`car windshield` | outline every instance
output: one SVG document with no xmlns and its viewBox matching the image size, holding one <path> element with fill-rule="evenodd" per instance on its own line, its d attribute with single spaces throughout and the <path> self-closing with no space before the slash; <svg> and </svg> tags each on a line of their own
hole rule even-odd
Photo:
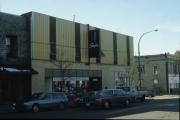
<svg viewBox="0 0 180 120">
<path fill-rule="evenodd" d="M 122 87 L 119 89 L 123 89 L 125 92 L 129 92 L 130 90 L 130 88 L 128 87 Z"/>
<path fill-rule="evenodd" d="M 34 93 L 30 98 L 30 100 L 40 99 L 43 98 L 44 94 L 42 93 Z"/>
<path fill-rule="evenodd" d="M 91 91 L 93 92 L 88 92 L 87 95 L 89 96 L 93 96 L 97 94 L 97 91 Z"/>
<path fill-rule="evenodd" d="M 96 95 L 101 96 L 109 96 L 113 94 L 113 91 L 111 90 L 100 90 L 102 91 L 98 91 Z"/>
</svg>

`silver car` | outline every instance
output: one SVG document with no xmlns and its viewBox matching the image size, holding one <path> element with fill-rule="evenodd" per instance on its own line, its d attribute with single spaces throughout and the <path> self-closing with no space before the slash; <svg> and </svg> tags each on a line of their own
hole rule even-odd
<svg viewBox="0 0 180 120">
<path fill-rule="evenodd" d="M 50 108 L 55 108 L 64 109 L 68 103 L 68 97 L 62 92 L 52 92 L 48 93 L 36 93 L 31 96 L 32 97 L 19 103 L 14 103 L 13 106 L 15 107 L 12 107 L 18 111 L 28 110 L 32 110 L 34 112 L 38 112 L 41 110 L 39 109 Z"/>
</svg>

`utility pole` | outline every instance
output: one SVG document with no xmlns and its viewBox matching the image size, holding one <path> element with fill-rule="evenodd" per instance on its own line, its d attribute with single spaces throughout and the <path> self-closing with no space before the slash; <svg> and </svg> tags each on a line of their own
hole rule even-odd
<svg viewBox="0 0 180 120">
<path fill-rule="evenodd" d="M 140 58 L 140 42 L 143 36 L 147 34 L 155 31 L 156 33 L 158 30 L 159 29 L 154 29 L 156 30 L 152 30 L 144 33 L 140 36 L 138 43 L 138 69 L 139 75 L 138 73 L 139 77 L 139 80 L 140 84 L 139 88 L 140 86 L 140 90 L 141 90 L 142 78 L 142 68 Z"/>
</svg>

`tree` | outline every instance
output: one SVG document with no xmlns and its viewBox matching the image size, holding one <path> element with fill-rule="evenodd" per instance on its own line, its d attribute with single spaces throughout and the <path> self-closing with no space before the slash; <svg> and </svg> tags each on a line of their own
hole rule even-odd
<svg viewBox="0 0 180 120">
<path fill-rule="evenodd" d="M 65 84 L 65 82 L 67 78 L 65 74 L 66 74 L 67 70 L 73 63 L 74 62 L 65 60 L 65 52 L 61 47 L 59 57 L 61 59 L 57 60 L 51 60 L 51 61 L 54 65 L 58 66 L 60 75 L 62 77 L 60 77 L 62 81 L 60 83 L 60 90 L 63 91 L 63 87 Z"/>
<path fill-rule="evenodd" d="M 128 70 L 129 74 L 128 72 L 129 85 L 131 86 L 136 84 L 134 79 L 135 69 L 136 69 L 134 65 L 133 65 L 129 67 Z"/>
</svg>

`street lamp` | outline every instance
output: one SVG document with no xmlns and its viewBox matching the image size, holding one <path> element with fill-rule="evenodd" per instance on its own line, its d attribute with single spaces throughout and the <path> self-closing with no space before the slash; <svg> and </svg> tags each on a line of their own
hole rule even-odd
<svg viewBox="0 0 180 120">
<path fill-rule="evenodd" d="M 139 39 L 138 44 L 138 69 L 139 75 L 140 87 L 140 91 L 141 89 L 142 75 L 141 73 L 142 71 L 141 66 L 142 68 L 140 58 L 140 42 L 143 36 L 149 33 L 153 32 L 157 32 L 158 30 L 159 29 L 154 29 L 156 30 L 153 30 L 143 33 Z"/>
</svg>

